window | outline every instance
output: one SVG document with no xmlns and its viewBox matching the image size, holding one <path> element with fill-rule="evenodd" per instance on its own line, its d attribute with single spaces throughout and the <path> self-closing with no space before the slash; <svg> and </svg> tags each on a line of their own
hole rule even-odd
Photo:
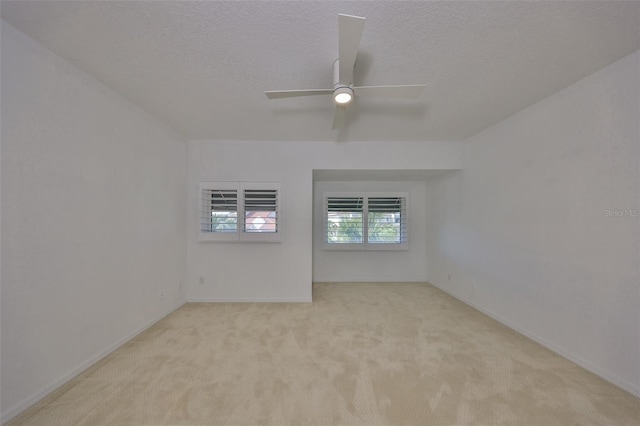
<svg viewBox="0 0 640 426">
<path fill-rule="evenodd" d="M 260 242 L 279 241 L 279 228 L 278 205 L 279 185 L 274 183 L 226 182 L 205 182 L 200 184 L 200 224 L 199 241 L 245 241 Z"/>
<path fill-rule="evenodd" d="M 207 189 L 202 189 L 202 195 L 203 199 L 207 200 L 207 203 L 203 203 L 203 216 L 206 220 L 202 224 L 202 230 L 206 232 L 237 232 L 238 220 L 237 212 L 238 202 L 238 195 L 237 190 Z"/>
<path fill-rule="evenodd" d="M 368 209 L 368 242 L 372 244 L 400 244 L 406 241 L 406 221 L 403 225 L 403 218 L 406 218 L 406 211 L 404 211 L 404 197 L 369 197 L 367 201 Z"/>
<path fill-rule="evenodd" d="M 363 205 L 364 200 L 363 197 L 327 197 L 327 221 L 327 242 L 335 244 L 345 244 L 362 243 L 363 239 L 363 214 L 364 210 Z"/>
<path fill-rule="evenodd" d="M 325 198 L 325 248 L 332 249 L 378 250 L 401 249 L 408 249 L 407 221 L 407 193 L 326 193 Z"/>
<path fill-rule="evenodd" d="M 277 232 L 277 190 L 271 189 L 244 189 L 244 232 L 263 233 L 261 232 L 273 233 Z"/>
</svg>

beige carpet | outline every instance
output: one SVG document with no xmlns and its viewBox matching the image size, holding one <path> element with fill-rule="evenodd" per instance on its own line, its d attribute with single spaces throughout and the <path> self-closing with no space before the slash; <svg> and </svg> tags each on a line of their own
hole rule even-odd
<svg viewBox="0 0 640 426">
<path fill-rule="evenodd" d="M 366 284 L 315 284 L 313 304 L 186 304 L 14 420 L 11 425 L 466 425 L 620 425 L 640 424 L 640 400 L 617 388 L 426 284 Z"/>
</svg>

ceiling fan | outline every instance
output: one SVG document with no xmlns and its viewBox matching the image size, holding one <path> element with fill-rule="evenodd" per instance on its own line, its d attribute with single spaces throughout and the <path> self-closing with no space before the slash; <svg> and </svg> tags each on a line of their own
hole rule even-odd
<svg viewBox="0 0 640 426">
<path fill-rule="evenodd" d="M 345 126 L 346 112 L 347 108 L 355 96 L 379 96 L 399 98 L 419 98 L 426 86 L 422 85 L 363 86 L 354 86 L 353 78 L 356 59 L 366 18 L 342 14 L 339 14 L 339 57 L 333 62 L 333 88 L 325 89 L 313 89 L 265 91 L 266 96 L 270 99 L 316 95 L 333 95 L 336 107 L 333 125 L 333 130 Z"/>
</svg>

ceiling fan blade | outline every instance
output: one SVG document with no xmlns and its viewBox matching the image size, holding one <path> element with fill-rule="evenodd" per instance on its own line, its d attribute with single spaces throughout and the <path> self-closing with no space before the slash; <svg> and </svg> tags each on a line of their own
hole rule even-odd
<svg viewBox="0 0 640 426">
<path fill-rule="evenodd" d="M 337 105 L 335 109 L 335 113 L 334 118 L 332 129 L 338 129 L 344 127 L 346 123 L 347 107 L 345 106 L 339 106 Z"/>
<path fill-rule="evenodd" d="M 353 71 L 366 18 L 342 14 L 339 14 L 339 83 L 353 84 Z"/>
<path fill-rule="evenodd" d="M 416 99 L 420 97 L 426 85 L 398 85 L 394 86 L 368 86 L 352 87 L 356 96 L 379 96 L 401 98 Z"/>
<path fill-rule="evenodd" d="M 325 95 L 333 93 L 333 89 L 309 89 L 307 90 L 292 90 L 270 91 L 265 91 L 266 96 L 270 99 L 284 98 L 291 97 L 307 96 L 316 95 Z"/>
</svg>

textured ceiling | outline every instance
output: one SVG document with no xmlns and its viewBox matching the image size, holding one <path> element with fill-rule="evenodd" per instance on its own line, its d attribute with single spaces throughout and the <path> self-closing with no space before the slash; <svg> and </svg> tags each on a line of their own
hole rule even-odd
<svg viewBox="0 0 640 426">
<path fill-rule="evenodd" d="M 358 2 L 336 1 L 261 2 L 185 1 L 1 1 L 0 12 L 3 19 L 190 138 L 274 140 L 462 140 L 640 48 L 640 1 L 606 1 L 455 1 L 376 1 Z M 355 74 L 357 85 L 422 84 L 428 85 L 420 101 L 391 100 L 372 98 L 358 99 L 346 129 L 332 131 L 333 107 L 331 98 L 323 96 L 268 100 L 263 90 L 324 88 L 332 86 L 331 66 L 337 55 L 337 34 L 338 12 L 367 17 Z"/>
</svg>

